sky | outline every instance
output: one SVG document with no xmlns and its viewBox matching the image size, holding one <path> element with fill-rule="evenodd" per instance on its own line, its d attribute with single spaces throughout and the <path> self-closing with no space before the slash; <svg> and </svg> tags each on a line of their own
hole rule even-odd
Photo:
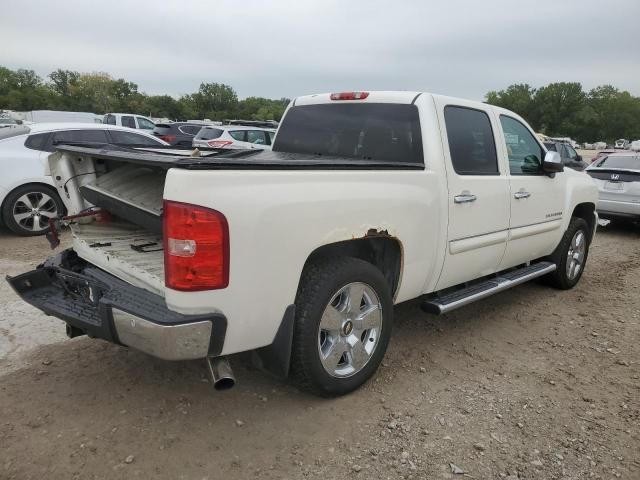
<svg viewBox="0 0 640 480">
<path fill-rule="evenodd" d="M 0 66 L 33 69 L 43 77 L 58 68 L 87 72 L 102 72 L 137 83 L 141 92 L 178 96 L 196 91 L 201 82 L 220 82 L 232 86 L 241 98 L 256 96 L 272 98 L 291 97 L 313 93 L 353 90 L 416 90 L 481 100 L 488 90 L 502 89 L 513 83 L 528 83 L 537 87 L 556 81 L 578 81 L 587 89 L 608 83 L 640 97 L 640 0 L 541 0 L 525 2 L 516 0 L 446 0 L 442 1 L 314 0 L 197 0 L 167 1 L 27 0 L 23 2 L 0 0 Z"/>
</svg>

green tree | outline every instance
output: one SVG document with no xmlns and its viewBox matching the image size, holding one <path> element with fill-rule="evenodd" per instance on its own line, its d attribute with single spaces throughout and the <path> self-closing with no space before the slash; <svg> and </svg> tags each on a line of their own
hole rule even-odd
<svg viewBox="0 0 640 480">
<path fill-rule="evenodd" d="M 581 84 L 576 82 L 559 82 L 550 84 L 537 90 L 534 100 L 539 117 L 540 124 L 538 126 L 545 134 L 556 136 L 568 136 L 575 137 L 579 129 L 577 122 L 577 118 L 579 113 L 585 104 L 586 96 L 582 89 Z"/>
<path fill-rule="evenodd" d="M 539 119 L 535 101 L 536 89 L 527 84 L 515 84 L 508 87 L 504 90 L 488 92 L 485 97 L 487 103 L 505 108 L 515 112 L 527 120 L 535 128 L 539 128 L 537 124 Z"/>
<path fill-rule="evenodd" d="M 238 102 L 237 95 L 233 88 L 227 85 L 219 83 L 201 83 L 198 92 L 191 95 L 191 100 L 193 101 L 198 118 L 207 118 L 219 120 L 233 116 Z"/>
</svg>

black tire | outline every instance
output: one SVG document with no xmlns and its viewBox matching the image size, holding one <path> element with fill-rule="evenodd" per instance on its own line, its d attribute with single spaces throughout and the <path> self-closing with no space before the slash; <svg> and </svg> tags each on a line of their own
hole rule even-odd
<svg viewBox="0 0 640 480">
<path fill-rule="evenodd" d="M 65 209 L 64 205 L 57 193 L 55 189 L 49 186 L 40 184 L 29 184 L 17 188 L 10 193 L 5 199 L 2 209 L 2 216 L 4 224 L 14 233 L 21 236 L 33 236 L 45 234 L 48 230 L 48 222 L 49 216 L 63 216 Z M 24 213 L 28 213 L 28 206 L 21 199 L 26 195 L 32 202 L 44 198 L 44 194 L 49 197 L 50 201 L 40 207 L 43 214 L 36 217 L 27 218 L 21 223 L 14 217 L 14 212 Z"/>
<path fill-rule="evenodd" d="M 385 354 L 391 334 L 393 319 L 393 303 L 389 286 L 381 272 L 372 264 L 353 257 L 341 257 L 311 263 L 305 267 L 296 299 L 296 317 L 292 347 L 291 378 L 301 389 L 320 396 L 337 396 L 346 394 L 356 389 L 364 383 L 375 373 Z M 340 289 L 355 282 L 365 284 L 377 295 L 381 308 L 381 333 L 364 367 L 349 377 L 338 377 L 330 375 L 322 365 L 319 349 L 320 322 L 325 309 Z"/>
<path fill-rule="evenodd" d="M 557 270 L 544 277 L 546 283 L 558 289 L 565 290 L 573 288 L 579 281 L 584 271 L 588 257 L 590 242 L 590 233 L 588 224 L 583 218 L 573 217 L 558 246 L 550 258 L 557 266 Z M 584 236 L 585 246 L 584 259 L 580 269 L 575 277 L 570 278 L 567 273 L 567 265 L 569 249 L 574 236 L 581 230 Z"/>
</svg>

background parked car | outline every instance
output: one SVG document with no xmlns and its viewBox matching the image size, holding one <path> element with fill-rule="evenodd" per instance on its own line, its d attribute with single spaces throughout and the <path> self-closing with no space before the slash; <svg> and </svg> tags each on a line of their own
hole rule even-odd
<svg viewBox="0 0 640 480">
<path fill-rule="evenodd" d="M 620 149 L 628 149 L 629 147 L 629 141 L 626 139 L 617 139 L 615 143 L 615 148 Z"/>
<path fill-rule="evenodd" d="M 120 126 L 137 129 L 152 131 L 155 127 L 155 123 L 147 117 L 138 115 L 119 113 L 108 113 L 104 115 L 103 124 Z"/>
<path fill-rule="evenodd" d="M 13 126 L 18 125 L 18 123 L 14 120 L 10 118 L 6 117 L 0 117 L 0 128 L 12 127 Z"/>
<path fill-rule="evenodd" d="M 48 168 L 48 155 L 55 150 L 56 145 L 67 143 L 113 144 L 125 146 L 151 147 L 166 146 L 165 142 L 147 133 L 133 131 L 128 128 L 97 124 L 76 124 L 68 123 L 48 124 L 42 123 L 28 126 L 20 126 L 0 129 L 0 209 L 2 222 L 16 234 L 26 236 L 43 234 L 48 230 L 48 218 L 55 218 L 64 211 L 64 207 L 53 185 Z"/>
<path fill-rule="evenodd" d="M 613 153 L 615 153 L 619 150 L 613 149 L 605 149 L 597 152 L 591 161 L 592 164 L 603 157 Z"/>
<path fill-rule="evenodd" d="M 269 129 L 246 126 L 230 125 L 222 126 L 207 126 L 203 127 L 193 140 L 193 147 L 206 148 L 245 149 L 261 149 L 270 150 L 275 136 L 275 129 Z"/>
<path fill-rule="evenodd" d="M 195 137 L 203 127 L 203 125 L 186 122 L 176 122 L 172 123 L 157 123 L 152 134 L 173 146 L 186 146 L 191 147 Z"/>
<path fill-rule="evenodd" d="M 586 171 L 594 180 L 599 190 L 599 199 L 597 207 L 598 212 L 604 216 L 632 219 L 640 219 L 640 154 L 633 152 L 626 152 L 618 151 L 601 158 L 589 166 Z"/>
<path fill-rule="evenodd" d="M 545 142 L 544 144 L 548 150 L 557 152 L 560 154 L 563 164 L 569 168 L 580 171 L 584 170 L 588 165 L 570 144 L 562 142 Z"/>
</svg>

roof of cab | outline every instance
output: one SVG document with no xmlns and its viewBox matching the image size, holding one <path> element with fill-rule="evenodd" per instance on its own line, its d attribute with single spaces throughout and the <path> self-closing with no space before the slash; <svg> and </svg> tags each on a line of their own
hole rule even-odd
<svg viewBox="0 0 640 480">
<path fill-rule="evenodd" d="M 330 99 L 331 93 L 342 93 L 338 92 L 315 94 L 302 96 L 295 98 L 293 105 L 307 105 L 327 103 L 350 102 L 373 103 L 399 103 L 410 104 L 422 93 L 411 91 L 369 91 L 363 90 L 369 93 L 368 97 L 364 99 L 354 100 L 345 100 L 335 101 Z"/>
</svg>

